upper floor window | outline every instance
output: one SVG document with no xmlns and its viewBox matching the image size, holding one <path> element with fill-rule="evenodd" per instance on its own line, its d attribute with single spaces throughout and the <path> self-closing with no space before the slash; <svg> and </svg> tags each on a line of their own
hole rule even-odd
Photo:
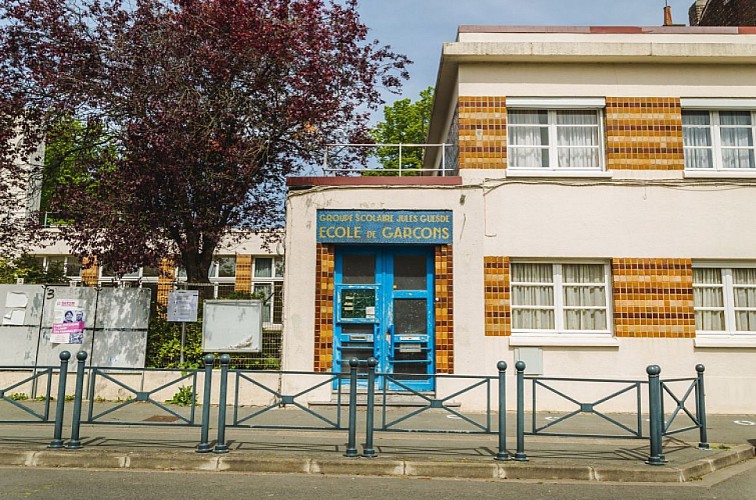
<svg viewBox="0 0 756 500">
<path fill-rule="evenodd" d="M 512 263 L 511 276 L 512 327 L 514 332 L 531 333 L 609 333 L 610 302 L 609 265 L 600 263 Z"/>
<path fill-rule="evenodd" d="M 701 110 L 683 110 L 682 114 L 685 169 L 733 170 L 738 169 L 752 169 L 756 168 L 754 153 L 754 148 L 756 133 L 754 113 L 750 111 L 736 110 L 721 110 L 717 111 Z"/>
<path fill-rule="evenodd" d="M 696 330 L 700 332 L 739 334 L 756 333 L 756 268 L 694 268 L 693 272 L 694 286 L 694 303 Z"/>
<path fill-rule="evenodd" d="M 507 111 L 508 167 L 515 169 L 586 170 L 601 170 L 603 166 L 603 136 L 602 115 L 600 109 L 522 109 L 514 108 Z"/>
</svg>

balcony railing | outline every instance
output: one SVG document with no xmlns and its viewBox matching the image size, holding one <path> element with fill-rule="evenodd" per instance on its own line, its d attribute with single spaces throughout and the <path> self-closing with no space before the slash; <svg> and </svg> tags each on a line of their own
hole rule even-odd
<svg viewBox="0 0 756 500">
<path fill-rule="evenodd" d="M 416 144 L 412 143 L 362 144 L 328 144 L 325 149 L 323 163 L 323 171 L 325 175 L 394 175 L 398 176 L 417 175 L 436 175 L 445 176 L 454 174 L 456 166 L 448 163 L 447 158 L 451 153 L 452 144 Z M 348 168 L 335 168 L 329 163 L 334 151 L 347 149 L 352 148 L 370 148 L 375 149 L 396 148 L 398 168 L 370 167 Z M 413 166 L 407 167 L 404 162 L 404 153 L 407 148 L 423 148 L 423 158 L 428 148 L 441 148 L 441 161 L 440 168 L 425 168 Z"/>
</svg>

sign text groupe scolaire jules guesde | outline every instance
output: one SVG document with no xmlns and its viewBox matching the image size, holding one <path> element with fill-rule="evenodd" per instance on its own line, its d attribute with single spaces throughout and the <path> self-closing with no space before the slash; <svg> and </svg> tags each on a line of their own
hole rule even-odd
<svg viewBox="0 0 756 500">
<path fill-rule="evenodd" d="M 452 212 L 440 210 L 317 210 L 317 243 L 389 244 L 450 244 L 452 240 Z"/>
</svg>

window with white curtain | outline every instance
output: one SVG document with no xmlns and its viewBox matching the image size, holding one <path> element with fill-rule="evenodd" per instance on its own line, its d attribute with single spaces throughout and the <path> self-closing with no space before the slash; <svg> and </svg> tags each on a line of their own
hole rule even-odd
<svg viewBox="0 0 756 500">
<path fill-rule="evenodd" d="M 701 110 L 683 110 L 682 115 L 685 168 L 689 170 L 705 169 L 719 171 L 746 169 L 756 169 L 754 150 L 756 131 L 754 113 L 750 111 L 736 110 L 721 110 L 717 111 Z"/>
<path fill-rule="evenodd" d="M 751 334 L 756 333 L 756 268 L 694 268 L 693 272 L 694 284 L 694 304 L 696 328 L 698 333 Z"/>
<path fill-rule="evenodd" d="M 601 170 L 603 166 L 603 133 L 601 109 L 509 109 L 507 113 L 508 161 L 508 168 L 517 169 L 568 170 Z"/>
<path fill-rule="evenodd" d="M 610 333 L 610 275 L 608 263 L 531 263 L 523 262 L 511 264 L 511 292 L 512 328 L 514 333 Z"/>
</svg>

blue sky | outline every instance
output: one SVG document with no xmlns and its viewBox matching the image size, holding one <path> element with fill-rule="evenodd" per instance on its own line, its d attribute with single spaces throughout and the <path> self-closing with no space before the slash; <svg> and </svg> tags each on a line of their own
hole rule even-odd
<svg viewBox="0 0 756 500">
<path fill-rule="evenodd" d="M 369 38 L 375 39 L 412 59 L 415 63 L 410 66 L 410 79 L 404 86 L 401 97 L 388 94 L 384 97 L 389 103 L 396 99 L 406 97 L 416 99 L 422 89 L 435 84 L 442 43 L 454 41 L 458 25 L 537 25 L 592 26 L 603 25 L 658 26 L 663 25 L 663 8 L 666 0 L 360 0 L 359 9 L 362 19 L 370 29 Z M 673 11 L 673 19 L 676 24 L 688 24 L 688 9 L 695 0 L 667 0 Z"/>
</svg>

